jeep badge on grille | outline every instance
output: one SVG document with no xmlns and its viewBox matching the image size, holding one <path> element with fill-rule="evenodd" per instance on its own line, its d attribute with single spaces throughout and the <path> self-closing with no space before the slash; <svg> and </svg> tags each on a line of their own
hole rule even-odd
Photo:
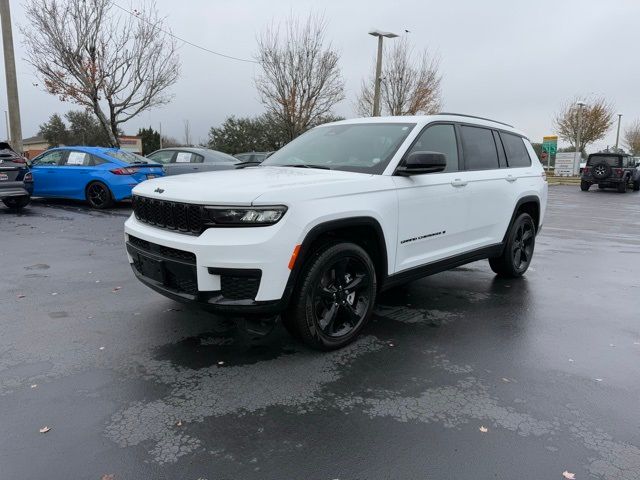
<svg viewBox="0 0 640 480">
<path fill-rule="evenodd" d="M 157 188 L 153 191 L 160 194 L 162 194 L 164 191 L 164 189 L 160 188 Z"/>
</svg>

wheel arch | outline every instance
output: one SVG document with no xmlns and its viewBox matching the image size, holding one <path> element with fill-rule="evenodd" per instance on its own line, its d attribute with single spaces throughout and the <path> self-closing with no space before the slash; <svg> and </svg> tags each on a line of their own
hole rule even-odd
<svg viewBox="0 0 640 480">
<path fill-rule="evenodd" d="M 364 249 L 370 256 L 374 264 L 379 285 L 381 285 L 388 274 L 388 264 L 387 247 L 383 229 L 379 222 L 375 218 L 366 216 L 359 216 L 330 220 L 316 225 L 307 233 L 302 242 L 294 267 L 291 272 L 285 290 L 284 300 L 287 305 L 301 272 L 305 265 L 321 247 L 327 244 L 338 241 L 345 241 L 355 243 Z"/>
<path fill-rule="evenodd" d="M 517 202 L 515 206 L 507 229 L 502 240 L 503 245 L 505 244 L 510 230 L 517 217 L 520 213 L 527 213 L 532 216 L 536 229 L 536 233 L 540 230 L 540 198 L 534 195 L 528 195 L 520 198 Z"/>
</svg>

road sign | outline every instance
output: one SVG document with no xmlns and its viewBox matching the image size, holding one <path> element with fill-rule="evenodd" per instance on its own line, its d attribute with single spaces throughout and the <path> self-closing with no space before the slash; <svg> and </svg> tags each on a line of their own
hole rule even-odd
<svg viewBox="0 0 640 480">
<path fill-rule="evenodd" d="M 556 136 L 544 136 L 543 139 L 542 150 L 550 155 L 555 155 L 557 151 L 557 143 L 558 137 Z"/>
<path fill-rule="evenodd" d="M 574 164 L 576 153 L 574 152 L 567 152 L 563 153 L 559 153 L 556 155 L 554 175 L 557 176 L 570 176 L 574 175 Z"/>
</svg>

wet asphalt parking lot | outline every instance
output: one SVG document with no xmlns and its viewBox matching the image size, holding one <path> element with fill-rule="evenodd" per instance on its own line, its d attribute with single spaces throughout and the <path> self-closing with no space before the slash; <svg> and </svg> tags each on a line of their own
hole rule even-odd
<svg viewBox="0 0 640 480">
<path fill-rule="evenodd" d="M 566 470 L 577 478 L 640 480 L 640 194 L 600 191 L 580 192 L 578 187 L 552 186 L 546 223 L 538 238 L 532 267 L 523 279 L 506 281 L 495 278 L 484 260 L 395 289 L 379 298 L 374 317 L 357 343 L 335 353 L 310 352 L 278 328 L 262 340 L 237 329 L 231 321 L 187 308 L 155 293 L 136 281 L 124 255 L 122 225 L 130 211 L 126 205 L 101 213 L 70 202 L 35 202 L 20 216 L 0 206 L 0 479 L 203 479 L 562 479 Z"/>
</svg>

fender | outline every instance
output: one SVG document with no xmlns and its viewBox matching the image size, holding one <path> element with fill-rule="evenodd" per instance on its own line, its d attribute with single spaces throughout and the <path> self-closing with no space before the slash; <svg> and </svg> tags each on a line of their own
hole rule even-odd
<svg viewBox="0 0 640 480">
<path fill-rule="evenodd" d="M 314 226 L 306 235 L 301 245 L 294 267 L 289 276 L 282 299 L 284 305 L 288 305 L 299 276 L 305 263 L 312 256 L 311 245 L 322 235 L 337 230 L 341 228 L 359 226 L 368 226 L 374 228 L 377 234 L 377 242 L 381 257 L 380 268 L 381 278 L 378 282 L 382 283 L 388 274 L 388 263 L 386 242 L 383 230 L 378 221 L 372 217 L 361 216 L 357 217 L 350 217 L 327 221 Z"/>
<path fill-rule="evenodd" d="M 502 240 L 502 245 L 506 245 L 507 236 L 516 218 L 516 214 L 521 206 L 526 203 L 531 203 L 533 202 L 537 204 L 539 213 L 541 213 L 540 206 L 540 200 L 537 196 L 529 195 L 530 196 L 525 196 L 519 199 L 516 204 L 513 211 L 512 216 Z M 536 227 L 536 236 L 540 229 L 539 218 Z"/>
</svg>

